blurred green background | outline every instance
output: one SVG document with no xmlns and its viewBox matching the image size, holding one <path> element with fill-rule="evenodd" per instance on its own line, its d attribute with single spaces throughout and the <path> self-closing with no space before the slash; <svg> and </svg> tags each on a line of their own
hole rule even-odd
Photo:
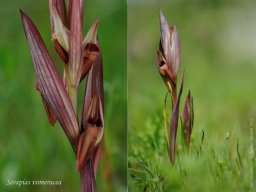
<svg viewBox="0 0 256 192">
<path fill-rule="evenodd" d="M 252 0 L 196 0 L 192 1 L 188 0 L 129 0 L 128 7 L 128 175 L 129 191 L 249 191 L 252 179 L 251 175 L 253 171 L 255 181 L 256 162 L 254 157 L 250 156 L 250 147 L 256 145 L 250 141 L 250 118 L 254 123 L 252 130 L 252 137 L 256 136 L 255 124 L 256 120 L 256 91 L 255 86 L 256 62 L 256 27 L 255 23 L 256 17 L 256 2 Z M 181 73 L 185 68 L 185 80 L 180 111 L 183 111 L 184 101 L 190 88 L 194 98 L 195 120 L 190 153 L 185 153 L 181 145 L 181 133 L 177 132 L 178 152 L 176 167 L 171 167 L 168 158 L 163 116 L 164 98 L 167 91 L 156 66 L 156 52 L 158 48 L 160 37 L 159 14 L 161 8 L 170 25 L 176 25 L 181 40 L 181 62 L 178 83 L 180 87 Z M 204 142 L 200 153 L 200 145 L 203 129 L 205 133 Z M 238 161 L 239 152 L 241 157 L 242 167 Z M 170 120 L 171 113 L 167 116 Z M 170 107 L 170 97 L 168 102 Z M 237 141 L 239 146 L 237 151 Z"/>
<path fill-rule="evenodd" d="M 61 127 L 57 123 L 54 128 L 49 125 L 40 96 L 40 95 L 35 89 L 35 77 L 33 69 L 32 61 L 27 43 L 24 35 L 20 17 L 19 9 L 21 9 L 30 16 L 38 28 L 55 63 L 59 71 L 61 72 L 62 65 L 55 51 L 51 41 L 48 2 L 47 0 L 42 1 L 24 0 L 0 0 L 0 7 L 0 99 L 0 191 L 79 191 L 80 186 L 79 175 L 76 171 L 75 157 Z M 126 65 L 127 61 L 126 57 L 127 53 L 127 6 L 125 1 L 113 0 L 109 1 L 97 0 L 86 1 L 85 0 L 84 28 L 84 35 L 96 18 L 100 19 L 100 25 L 98 33 L 103 55 L 105 96 L 105 141 L 109 155 L 113 176 L 113 184 L 115 191 L 123 191 L 126 189 L 127 175 L 127 131 L 126 127 L 127 123 L 126 104 L 127 98 L 126 78 L 127 80 Z M 54 187 L 40 186 L 23 186 L 19 187 L 6 185 L 8 179 L 13 180 L 61 180 L 63 185 Z M 102 175 L 102 162 L 100 162 L 100 166 L 97 177 L 97 183 L 98 191 L 105 191 L 106 187 Z M 80 110 L 81 108 L 85 83 L 80 86 Z"/>
</svg>

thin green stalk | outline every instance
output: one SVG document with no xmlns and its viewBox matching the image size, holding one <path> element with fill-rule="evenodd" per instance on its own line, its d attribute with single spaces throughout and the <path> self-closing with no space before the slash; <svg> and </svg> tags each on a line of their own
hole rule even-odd
<svg viewBox="0 0 256 192">
<path fill-rule="evenodd" d="M 167 112 L 166 106 L 168 93 L 167 91 L 165 98 L 164 107 L 164 122 L 166 134 L 166 136 L 168 147 L 168 151 L 169 149 L 169 139 L 170 131 L 168 123 Z"/>
<path fill-rule="evenodd" d="M 70 79 L 69 73 L 69 69 L 67 64 L 65 64 L 64 69 L 65 67 L 65 72 L 68 89 L 68 93 L 70 97 L 71 101 L 72 104 L 75 112 L 77 115 L 77 88 L 76 86 L 71 84 Z"/>
<path fill-rule="evenodd" d="M 68 89 L 68 91 L 71 101 L 72 104 L 75 112 L 77 115 L 77 89 L 75 85 L 71 85 Z"/>
</svg>

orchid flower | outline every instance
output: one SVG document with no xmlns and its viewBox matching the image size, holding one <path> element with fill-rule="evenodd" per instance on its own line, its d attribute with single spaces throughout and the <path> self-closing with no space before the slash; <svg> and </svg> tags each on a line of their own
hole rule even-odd
<svg viewBox="0 0 256 192">
<path fill-rule="evenodd" d="M 164 123 L 166 131 L 167 141 L 169 153 L 170 160 L 172 164 L 175 164 L 176 145 L 176 141 L 179 119 L 179 111 L 180 101 L 183 89 L 184 79 L 184 70 L 183 73 L 179 93 L 177 98 L 177 78 L 180 65 L 180 45 L 179 38 L 176 26 L 169 27 L 168 23 L 161 10 L 160 13 L 160 28 L 161 36 L 160 41 L 159 48 L 157 52 L 157 64 L 158 70 L 164 82 L 171 97 L 172 101 L 172 111 L 171 120 L 169 126 L 168 126 L 166 101 L 168 93 L 165 98 L 164 113 Z M 193 101 L 191 97 L 189 91 L 185 105 L 181 122 L 183 137 L 185 140 L 187 148 L 189 148 L 190 139 L 194 120 Z"/>
<path fill-rule="evenodd" d="M 172 105 L 174 108 L 177 98 L 177 93 L 176 89 L 177 85 L 177 76 L 180 64 L 180 45 L 178 33 L 176 27 L 176 26 L 169 27 L 169 26 L 161 10 L 160 13 L 160 26 L 161 36 L 159 46 L 159 48 L 157 52 L 157 66 L 160 74 L 172 98 Z"/>
</svg>

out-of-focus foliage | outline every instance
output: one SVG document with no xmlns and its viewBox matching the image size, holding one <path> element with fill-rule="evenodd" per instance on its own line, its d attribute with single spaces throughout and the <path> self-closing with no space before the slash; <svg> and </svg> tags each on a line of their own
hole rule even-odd
<svg viewBox="0 0 256 192">
<path fill-rule="evenodd" d="M 10 1 L 4 0 L 0 2 L 0 20 L 1 24 L 0 35 L 0 179 L 0 191 L 79 191 L 80 184 L 79 175 L 76 171 L 76 161 L 71 147 L 67 140 L 61 127 L 57 123 L 53 129 L 47 119 L 39 93 L 35 89 L 35 77 L 30 52 L 22 28 L 19 9 L 24 10 L 32 19 L 38 28 L 55 63 L 58 69 L 61 70 L 61 63 L 51 41 L 48 1 L 18 0 Z M 123 1 L 114 0 L 108 1 L 96 0 L 85 1 L 84 31 L 84 35 L 94 21 L 99 18 L 100 24 L 98 33 L 103 55 L 105 96 L 105 143 L 109 154 L 111 167 L 112 167 L 114 187 L 116 191 L 124 191 L 126 188 L 126 172 L 127 168 L 126 137 L 126 94 L 126 46 L 127 38 L 126 20 L 127 22 L 126 3 Z M 23 186 L 19 187 L 6 185 L 8 179 L 13 180 L 62 180 L 62 186 Z M 104 191 L 106 185 L 101 174 L 104 165 L 100 161 L 100 166 L 97 177 L 98 191 Z M 79 88 L 80 112 L 84 92 L 85 82 Z"/>
<path fill-rule="evenodd" d="M 128 4 L 128 141 L 128 183 L 131 191 L 240 191 L 248 191 L 250 186 L 250 171 L 255 170 L 255 162 L 250 164 L 250 146 L 255 145 L 250 143 L 250 119 L 254 120 L 254 129 L 256 120 L 256 91 L 255 87 L 256 59 L 255 51 L 256 47 L 255 2 L 238 0 L 232 1 L 205 1 L 199 0 L 193 1 L 185 0 L 163 1 L 136 1 L 130 0 Z M 169 162 L 164 127 L 163 113 L 166 90 L 156 67 L 156 52 L 158 48 L 160 37 L 159 14 L 161 8 L 170 25 L 175 24 L 179 33 L 181 42 L 181 63 L 178 83 L 180 86 L 181 72 L 185 69 L 184 87 L 180 109 L 184 108 L 184 102 L 189 88 L 194 99 L 195 121 L 191 141 L 191 150 L 188 154 L 182 147 L 180 125 L 177 135 L 178 150 L 176 166 L 172 167 Z M 204 143 L 200 146 L 203 129 L 205 134 Z M 238 161 L 240 153 L 242 167 Z M 170 97 L 168 103 L 171 111 Z M 240 146 L 237 151 L 237 141 Z M 254 130 L 254 139 L 256 134 Z"/>
</svg>

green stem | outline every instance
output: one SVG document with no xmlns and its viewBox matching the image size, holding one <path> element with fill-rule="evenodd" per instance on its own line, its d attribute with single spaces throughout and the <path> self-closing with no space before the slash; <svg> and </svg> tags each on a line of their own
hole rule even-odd
<svg viewBox="0 0 256 192">
<path fill-rule="evenodd" d="M 68 90 L 71 101 L 72 104 L 75 112 L 77 115 L 77 89 L 75 85 L 70 85 L 72 86 L 69 86 Z"/>
<path fill-rule="evenodd" d="M 168 121 L 169 119 L 167 117 L 167 112 L 166 105 L 167 103 L 168 91 L 165 97 L 164 108 L 164 122 L 166 134 L 166 137 L 168 145 L 168 151 L 169 149 L 169 141 L 170 133 L 170 129 L 168 123 L 169 125 Z"/>
<path fill-rule="evenodd" d="M 72 104 L 75 112 L 77 115 L 77 89 L 76 85 L 72 85 L 70 79 L 69 69 L 67 64 L 65 64 L 64 68 L 65 70 L 66 78 L 68 89 L 68 93 L 70 97 L 71 101 Z"/>
</svg>

